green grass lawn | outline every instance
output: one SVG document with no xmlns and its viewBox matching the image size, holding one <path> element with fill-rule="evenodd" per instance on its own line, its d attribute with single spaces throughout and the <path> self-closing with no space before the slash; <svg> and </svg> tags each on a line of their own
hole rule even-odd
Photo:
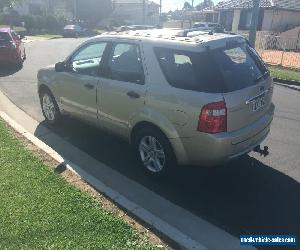
<svg viewBox="0 0 300 250">
<path fill-rule="evenodd" d="M 59 175 L 55 173 L 27 149 L 9 132 L 4 124 L 0 119 L 0 249 L 115 249 L 153 249 L 154 247 L 148 243 L 143 242 L 136 231 L 128 224 L 103 210 L 95 200 L 88 194 L 81 191 L 67 182 Z"/>
<path fill-rule="evenodd" d="M 272 76 L 273 77 L 290 80 L 294 80 L 300 82 L 300 69 L 296 69 L 288 68 L 280 66 L 274 66 L 270 65 L 268 66 Z"/>
</svg>

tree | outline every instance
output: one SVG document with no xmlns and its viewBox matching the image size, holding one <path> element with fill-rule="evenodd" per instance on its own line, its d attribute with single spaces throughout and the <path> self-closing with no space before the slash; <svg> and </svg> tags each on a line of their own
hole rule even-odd
<svg viewBox="0 0 300 250">
<path fill-rule="evenodd" d="M 191 4 L 189 2 L 185 2 L 183 8 L 183 10 L 191 10 L 193 8 Z"/>
<path fill-rule="evenodd" d="M 199 3 L 196 7 L 197 11 L 198 9 L 199 11 L 204 9 L 208 7 L 213 7 L 214 5 L 213 1 L 211 0 L 204 0 L 203 2 Z"/>
<path fill-rule="evenodd" d="M 7 7 L 12 7 L 16 4 L 21 2 L 24 0 L 0 0 L 0 12 L 3 12 L 4 8 Z"/>
<path fill-rule="evenodd" d="M 67 9 L 71 10 L 73 12 L 73 16 L 77 19 L 77 22 L 79 20 L 87 22 L 90 27 L 97 25 L 97 23 L 111 14 L 112 10 L 112 1 L 110 0 L 64 0 L 66 3 Z"/>
</svg>

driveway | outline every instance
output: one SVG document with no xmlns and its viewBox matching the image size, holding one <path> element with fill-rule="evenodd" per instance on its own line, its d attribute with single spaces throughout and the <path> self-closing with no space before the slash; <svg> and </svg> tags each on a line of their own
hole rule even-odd
<svg viewBox="0 0 300 250">
<path fill-rule="evenodd" d="M 274 102 L 276 106 L 276 111 L 271 133 L 263 145 L 268 145 L 270 149 L 270 155 L 264 158 L 252 153 L 240 159 L 217 168 L 186 167 L 178 169 L 172 176 L 164 180 L 154 180 L 144 175 L 141 169 L 139 169 L 129 146 L 121 140 L 72 119 L 64 119 L 62 126 L 50 129 L 77 147 L 108 166 L 179 206 L 227 231 L 236 236 L 246 233 L 261 234 L 296 234 L 300 237 L 300 128 L 300 92 L 282 87 L 276 86 L 274 94 Z M 18 106 L 35 119 L 43 124 L 43 118 L 40 110 L 36 87 L 36 75 L 38 68 L 54 63 L 62 59 L 79 44 L 84 40 L 80 39 L 58 39 L 47 41 L 40 41 L 26 44 L 28 57 L 23 69 L 17 72 L 2 72 L 0 79 L 0 90 L 4 93 Z M 102 173 L 95 173 L 95 177 L 100 177 Z"/>
</svg>

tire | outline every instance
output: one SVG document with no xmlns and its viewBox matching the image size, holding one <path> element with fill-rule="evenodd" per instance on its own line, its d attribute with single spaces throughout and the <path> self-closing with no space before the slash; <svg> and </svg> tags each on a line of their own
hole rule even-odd
<svg viewBox="0 0 300 250">
<path fill-rule="evenodd" d="M 16 62 L 16 66 L 18 69 L 22 69 L 23 67 L 24 60 L 23 59 L 21 55 L 20 54 L 20 59 L 19 57 L 17 64 Z"/>
<path fill-rule="evenodd" d="M 23 63 L 27 58 L 25 49 L 23 55 L 22 61 L 23 59 Z"/>
<path fill-rule="evenodd" d="M 168 175 L 177 165 L 175 156 L 173 150 L 169 141 L 163 133 L 157 129 L 150 127 L 145 127 L 135 133 L 133 141 L 134 150 L 140 165 L 144 170 L 148 174 L 154 177 L 159 177 Z"/>
<path fill-rule="evenodd" d="M 51 125 L 55 125 L 56 124 L 60 121 L 61 115 L 58 106 L 54 97 L 50 91 L 48 90 L 43 90 L 40 94 L 40 101 L 42 112 L 45 118 L 45 121 Z"/>
<path fill-rule="evenodd" d="M 22 69 L 23 67 L 23 61 L 19 61 L 21 62 L 17 63 L 16 67 L 19 69 Z"/>
</svg>

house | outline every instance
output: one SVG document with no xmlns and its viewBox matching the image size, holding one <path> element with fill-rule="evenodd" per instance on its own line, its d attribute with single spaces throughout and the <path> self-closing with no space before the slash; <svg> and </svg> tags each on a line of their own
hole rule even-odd
<svg viewBox="0 0 300 250">
<path fill-rule="evenodd" d="M 160 5 L 152 1 L 146 0 L 116 0 L 114 1 L 113 2 L 113 12 L 112 14 L 113 18 L 118 19 L 124 23 L 129 24 L 143 24 L 154 25 L 159 24 L 159 19 Z"/>
<path fill-rule="evenodd" d="M 259 20 L 258 23 L 257 30 L 262 31 L 268 31 L 281 32 L 285 31 L 289 29 L 300 25 L 300 0 L 260 0 Z M 213 9 L 206 9 L 203 11 L 206 15 L 208 17 L 213 15 L 213 18 L 216 19 L 216 11 L 218 14 L 218 21 L 224 26 L 227 31 L 237 32 L 238 31 L 246 31 L 250 29 L 252 13 L 253 4 L 253 0 L 227 0 L 219 2 Z"/>
</svg>

